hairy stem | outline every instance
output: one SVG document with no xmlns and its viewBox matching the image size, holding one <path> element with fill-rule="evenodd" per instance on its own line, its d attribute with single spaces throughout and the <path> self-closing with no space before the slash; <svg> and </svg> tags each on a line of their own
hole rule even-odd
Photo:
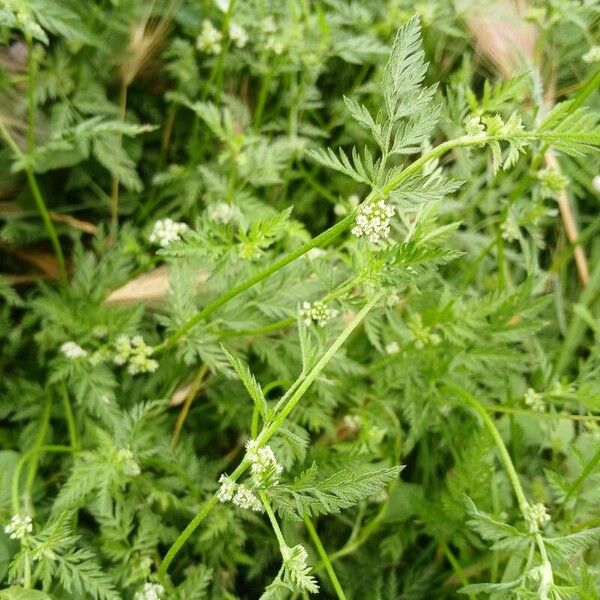
<svg viewBox="0 0 600 600">
<path fill-rule="evenodd" d="M 379 299 L 382 294 L 378 294 L 365 305 L 341 333 L 310 372 L 306 375 L 302 374 L 299 379 L 293 386 L 296 390 L 277 414 L 274 420 L 257 438 L 258 447 L 262 447 L 277 431 L 289 414 L 297 404 L 310 385 L 315 381 L 327 364 Z M 218 501 L 216 492 L 207 502 L 202 509 L 191 521 L 169 549 L 160 566 L 159 576 L 164 579 L 170 565 L 177 554 L 200 524 L 210 513 Z M 249 462 L 244 459 L 229 477 L 232 481 L 236 481 L 250 466 Z M 302 382 L 297 385 L 298 381 Z"/>
</svg>

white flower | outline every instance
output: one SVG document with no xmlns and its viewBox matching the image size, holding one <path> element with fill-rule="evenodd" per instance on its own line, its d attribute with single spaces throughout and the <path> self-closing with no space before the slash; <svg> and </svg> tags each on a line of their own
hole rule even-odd
<svg viewBox="0 0 600 600">
<path fill-rule="evenodd" d="M 275 55 L 280 55 L 284 52 L 285 47 L 282 41 L 277 39 L 274 37 L 269 37 L 265 44 L 265 49 L 272 51 Z"/>
<path fill-rule="evenodd" d="M 155 222 L 151 233 L 148 238 L 151 243 L 162 247 L 166 247 L 173 242 L 179 240 L 182 233 L 188 230 L 188 226 L 184 223 L 180 222 L 176 222 L 169 218 L 166 218 Z"/>
<path fill-rule="evenodd" d="M 511 242 L 518 239 L 520 231 L 518 223 L 514 218 L 514 217 L 509 214 L 505 220 L 500 226 L 501 233 L 501 237 L 506 241 Z"/>
<path fill-rule="evenodd" d="M 135 460 L 132 451 L 126 448 L 118 449 L 117 456 L 117 460 L 121 467 L 124 474 L 130 476 L 136 476 L 140 474 L 141 470 L 138 464 Z"/>
<path fill-rule="evenodd" d="M 253 480 L 256 485 L 273 485 L 277 483 L 284 469 L 277 460 L 271 447 L 267 445 L 259 448 L 257 440 L 250 439 L 246 444 L 246 458 L 251 464 L 251 472 Z"/>
<path fill-rule="evenodd" d="M 315 247 L 316 248 L 312 248 L 307 252 L 306 256 L 309 261 L 317 260 L 326 254 L 325 250 L 321 248 Z"/>
<path fill-rule="evenodd" d="M 262 27 L 263 32 L 268 33 L 273 33 L 277 30 L 277 26 L 275 21 L 273 17 L 269 16 L 263 20 Z"/>
<path fill-rule="evenodd" d="M 325 327 L 328 321 L 338 315 L 338 310 L 329 308 L 322 301 L 316 301 L 312 303 L 304 301 L 300 310 L 300 316 L 303 320 L 305 325 L 309 326 L 316 322 L 321 327 Z"/>
<path fill-rule="evenodd" d="M 592 180 L 592 185 L 595 191 L 600 192 L 600 175 L 596 175 Z"/>
<path fill-rule="evenodd" d="M 64 342 L 60 347 L 60 351 L 68 358 L 73 360 L 87 356 L 87 352 L 76 343 L 72 341 Z"/>
<path fill-rule="evenodd" d="M 163 586 L 159 584 L 153 583 L 145 583 L 141 590 L 137 592 L 134 596 L 134 600 L 162 600 L 165 591 Z"/>
<path fill-rule="evenodd" d="M 218 55 L 221 51 L 221 44 L 222 36 L 221 32 L 216 29 L 210 20 L 205 19 L 202 25 L 202 29 L 196 40 L 196 46 L 198 50 L 211 54 Z"/>
<path fill-rule="evenodd" d="M 543 400 L 543 395 L 537 392 L 533 388 L 529 387 L 524 396 L 524 400 L 525 404 L 531 408 L 535 412 L 545 412 L 546 408 L 545 404 Z"/>
<path fill-rule="evenodd" d="M 530 532 L 535 532 L 539 530 L 539 528 L 543 526 L 550 521 L 550 517 L 545 506 L 540 503 L 527 506 L 525 510 L 525 518 L 529 525 Z"/>
<path fill-rule="evenodd" d="M 218 9 L 225 13 L 229 10 L 230 2 L 230 0 L 214 0 L 214 4 L 216 5 Z"/>
<path fill-rule="evenodd" d="M 9 535 L 11 539 L 20 540 L 27 536 L 27 535 L 33 531 L 32 520 L 29 515 L 19 515 L 17 514 L 12 516 L 10 523 L 6 525 L 4 529 L 5 533 Z"/>
<path fill-rule="evenodd" d="M 245 29 L 241 25 L 232 22 L 229 27 L 229 36 L 238 48 L 242 48 L 248 43 L 249 37 Z"/>
<path fill-rule="evenodd" d="M 121 366 L 128 363 L 127 371 L 132 375 L 156 371 L 158 364 L 156 360 L 149 358 L 154 349 L 145 343 L 143 337 L 139 335 L 131 337 L 120 335 L 115 342 L 115 353 L 113 357 L 113 362 L 117 365 Z"/>
<path fill-rule="evenodd" d="M 600 46 L 592 46 L 587 53 L 582 56 L 582 60 L 587 63 L 600 62 Z"/>
<path fill-rule="evenodd" d="M 484 125 L 481 122 L 480 116 L 468 116 L 464 122 L 465 128 L 467 135 L 476 136 L 482 133 L 485 129 Z"/>
<path fill-rule="evenodd" d="M 386 204 L 384 200 L 364 205 L 359 209 L 359 213 L 356 218 L 356 223 L 351 232 L 357 237 L 365 236 L 373 244 L 377 244 L 381 241 L 388 238 L 390 234 L 390 221 L 395 213 L 394 207 Z"/>
<path fill-rule="evenodd" d="M 240 483 L 237 487 L 236 492 L 232 500 L 233 503 L 241 508 L 251 510 L 257 512 L 262 512 L 263 508 L 262 504 L 257 496 L 249 488 Z"/>
<path fill-rule="evenodd" d="M 234 481 L 230 479 L 227 475 L 223 474 L 219 477 L 219 482 L 221 485 L 217 493 L 217 496 L 220 502 L 228 502 L 232 500 L 236 490 L 236 485 Z"/>
<path fill-rule="evenodd" d="M 388 354 L 395 354 L 399 352 L 400 351 L 400 347 L 397 341 L 392 341 L 385 346 L 385 352 Z"/>
<path fill-rule="evenodd" d="M 234 210 L 231 204 L 224 202 L 219 202 L 209 206 L 207 210 L 209 218 L 213 221 L 218 222 L 225 224 L 229 223 L 233 219 L 234 215 Z"/>
</svg>

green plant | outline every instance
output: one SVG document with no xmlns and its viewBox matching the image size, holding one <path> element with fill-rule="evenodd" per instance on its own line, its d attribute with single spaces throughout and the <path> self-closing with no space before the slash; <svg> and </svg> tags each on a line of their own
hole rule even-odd
<svg viewBox="0 0 600 600">
<path fill-rule="evenodd" d="M 289 1 L 139 3 L 127 0 L 91 3 L 6 0 L 0 19 L 8 56 L 26 53 L 26 63 L 4 67 L 1 92 L 15 99 L 12 118 L 0 114 L 0 131 L 7 144 L 2 158 L 26 208 L 30 192 L 41 221 L 24 208 L 7 218 L 0 235 L 11 252 L 7 276 L 0 278 L 3 382 L 0 511 L 7 525 L 0 537 L 0 599 L 307 598 L 447 598 L 458 591 L 472 598 L 595 598 L 598 593 L 598 431 L 597 258 L 594 178 L 599 171 L 598 79 L 590 42 L 597 39 L 597 10 L 593 4 L 533 5 L 523 21 L 540 36 L 527 70 L 492 84 L 466 49 L 474 16 L 443 0 L 421 7 L 422 18 L 391 2 Z M 55 256 L 44 254 L 49 282 L 13 290 L 21 282 L 18 261 L 47 236 Z M 548 102 L 543 59 L 557 51 L 556 83 L 568 88 L 562 101 Z M 569 265 L 574 254 L 583 288 Z"/>
</svg>

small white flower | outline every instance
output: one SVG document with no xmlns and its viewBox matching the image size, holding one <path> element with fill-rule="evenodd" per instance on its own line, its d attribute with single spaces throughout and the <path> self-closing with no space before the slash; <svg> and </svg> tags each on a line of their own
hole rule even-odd
<svg viewBox="0 0 600 600">
<path fill-rule="evenodd" d="M 76 343 L 72 341 L 64 342 L 60 347 L 60 351 L 64 354 L 63 355 L 72 360 L 80 358 L 86 357 L 88 353 Z"/>
<path fill-rule="evenodd" d="M 161 600 L 164 596 L 165 591 L 163 586 L 159 584 L 153 583 L 145 583 L 141 590 L 137 592 L 134 596 L 134 600 Z"/>
<path fill-rule="evenodd" d="M 481 122 L 480 116 L 470 116 L 465 119 L 464 123 L 466 134 L 472 136 L 476 136 L 482 133 L 485 129 L 484 125 Z"/>
<path fill-rule="evenodd" d="M 326 254 L 326 252 L 324 249 L 315 247 L 316 248 L 312 248 L 307 252 L 306 256 L 308 260 L 312 261 L 317 260 Z"/>
<path fill-rule="evenodd" d="M 266 42 L 264 46 L 266 50 L 271 50 L 275 55 L 280 55 L 284 52 L 285 47 L 282 41 L 273 37 L 269 37 Z"/>
<path fill-rule="evenodd" d="M 120 465 L 124 474 L 130 476 L 137 476 L 142 472 L 138 464 L 135 460 L 132 451 L 126 448 L 118 449 L 117 458 L 118 462 Z"/>
<path fill-rule="evenodd" d="M 506 241 L 511 242 L 519 238 L 520 229 L 517 221 L 509 214 L 505 220 L 500 226 L 501 233 L 501 237 Z"/>
<path fill-rule="evenodd" d="M 251 489 L 240 483 L 237 487 L 236 492 L 232 500 L 233 503 L 241 508 L 258 512 L 263 512 L 263 506 L 258 497 L 253 493 Z"/>
<path fill-rule="evenodd" d="M 357 415 L 346 414 L 343 418 L 343 423 L 344 427 L 352 432 L 358 432 L 361 428 L 361 418 Z"/>
<path fill-rule="evenodd" d="M 329 320 L 337 316 L 338 312 L 336 309 L 332 309 L 328 307 L 321 301 L 316 301 L 312 303 L 304 301 L 300 310 L 300 316 L 303 320 L 305 325 L 309 326 L 316 322 L 321 327 L 325 327 L 325 326 Z"/>
<path fill-rule="evenodd" d="M 283 467 L 277 460 L 271 447 L 267 445 L 259 448 L 257 440 L 250 439 L 246 444 L 246 458 L 251 464 L 251 473 L 253 480 L 256 485 L 273 485 L 277 483 L 283 471 Z"/>
<path fill-rule="evenodd" d="M 262 27 L 263 32 L 268 33 L 273 33 L 277 30 L 277 26 L 275 21 L 273 17 L 272 16 L 268 16 L 263 20 Z"/>
<path fill-rule="evenodd" d="M 545 506 L 540 503 L 527 506 L 525 510 L 525 518 L 529 525 L 530 532 L 536 532 L 547 523 L 550 521 L 550 517 Z"/>
<path fill-rule="evenodd" d="M 236 23 L 232 22 L 229 27 L 229 36 L 238 48 L 243 48 L 247 43 L 249 39 L 248 33 L 246 31 L 242 26 Z"/>
<path fill-rule="evenodd" d="M 158 367 L 158 362 L 150 357 L 155 348 L 146 344 L 142 336 L 138 335 L 130 338 L 121 334 L 115 341 L 115 353 L 113 357 L 113 362 L 117 365 L 121 366 L 127 364 L 127 371 L 132 375 L 143 373 L 154 372 Z"/>
<path fill-rule="evenodd" d="M 587 53 L 582 56 L 582 60 L 587 63 L 600 62 L 600 46 L 592 46 Z"/>
<path fill-rule="evenodd" d="M 359 213 L 356 218 L 356 223 L 351 232 L 357 237 L 366 237 L 372 244 L 376 244 L 388 238 L 391 230 L 390 226 L 390 222 L 395 213 L 394 207 L 386 204 L 384 200 L 363 205 L 359 210 Z"/>
<path fill-rule="evenodd" d="M 533 388 L 529 387 L 524 396 L 524 401 L 527 406 L 531 408 L 532 411 L 541 413 L 546 411 L 546 406 L 543 400 L 543 394 L 536 392 Z"/>
<path fill-rule="evenodd" d="M 214 4 L 216 5 L 218 9 L 225 13 L 229 10 L 230 2 L 230 0 L 214 0 Z"/>
<path fill-rule="evenodd" d="M 222 36 L 221 32 L 216 29 L 210 20 L 205 19 L 202 25 L 202 29 L 196 40 L 196 46 L 198 50 L 211 54 L 218 55 L 221 51 L 221 44 Z"/>
<path fill-rule="evenodd" d="M 395 354 L 399 352 L 400 351 L 400 347 L 397 341 L 392 341 L 385 346 L 385 352 L 388 354 Z"/>
<path fill-rule="evenodd" d="M 223 503 L 232 501 L 234 495 L 236 490 L 236 485 L 234 481 L 226 475 L 222 474 L 219 479 L 220 487 L 217 493 L 218 500 Z"/>
<path fill-rule="evenodd" d="M 234 210 L 230 203 L 223 202 L 218 202 L 218 203 L 211 205 L 207 208 L 208 215 L 211 220 L 217 222 L 225 224 L 229 223 L 234 217 Z"/>
<path fill-rule="evenodd" d="M 11 539 L 20 540 L 27 536 L 27 535 L 33 531 L 32 520 L 29 515 L 19 515 L 17 514 L 12 516 L 10 522 L 4 528 L 5 533 L 9 535 Z"/>
<path fill-rule="evenodd" d="M 595 191 L 600 192 L 600 175 L 596 175 L 592 180 L 592 185 Z"/>
<path fill-rule="evenodd" d="M 151 243 L 162 247 L 166 247 L 175 241 L 180 240 L 181 234 L 188 230 L 188 226 L 184 223 L 180 222 L 176 222 L 169 218 L 166 218 L 155 222 L 151 233 L 148 238 Z"/>
</svg>

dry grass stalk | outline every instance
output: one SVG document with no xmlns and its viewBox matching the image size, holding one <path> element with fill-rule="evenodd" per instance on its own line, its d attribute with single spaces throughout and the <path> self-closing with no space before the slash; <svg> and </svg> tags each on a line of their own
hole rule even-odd
<svg viewBox="0 0 600 600">
<path fill-rule="evenodd" d="M 535 64 L 535 48 L 538 36 L 535 27 L 530 23 L 526 22 L 524 16 L 528 4 L 522 0 L 500 0 L 493 3 L 486 3 L 467 18 L 467 23 L 475 42 L 475 48 L 480 57 L 493 65 L 502 77 L 507 78 L 514 77 L 525 64 Z M 589 269 L 584 250 L 577 242 L 579 236 L 577 223 L 567 193 L 563 191 L 558 200 L 559 209 L 567 237 L 571 243 L 575 244 L 574 255 L 576 266 L 581 283 L 585 286 L 589 279 Z M 545 165 L 560 170 L 560 165 L 552 152 L 548 151 L 544 157 Z M 554 83 L 550 81 L 547 85 L 546 102 L 549 111 L 554 101 Z"/>
</svg>

